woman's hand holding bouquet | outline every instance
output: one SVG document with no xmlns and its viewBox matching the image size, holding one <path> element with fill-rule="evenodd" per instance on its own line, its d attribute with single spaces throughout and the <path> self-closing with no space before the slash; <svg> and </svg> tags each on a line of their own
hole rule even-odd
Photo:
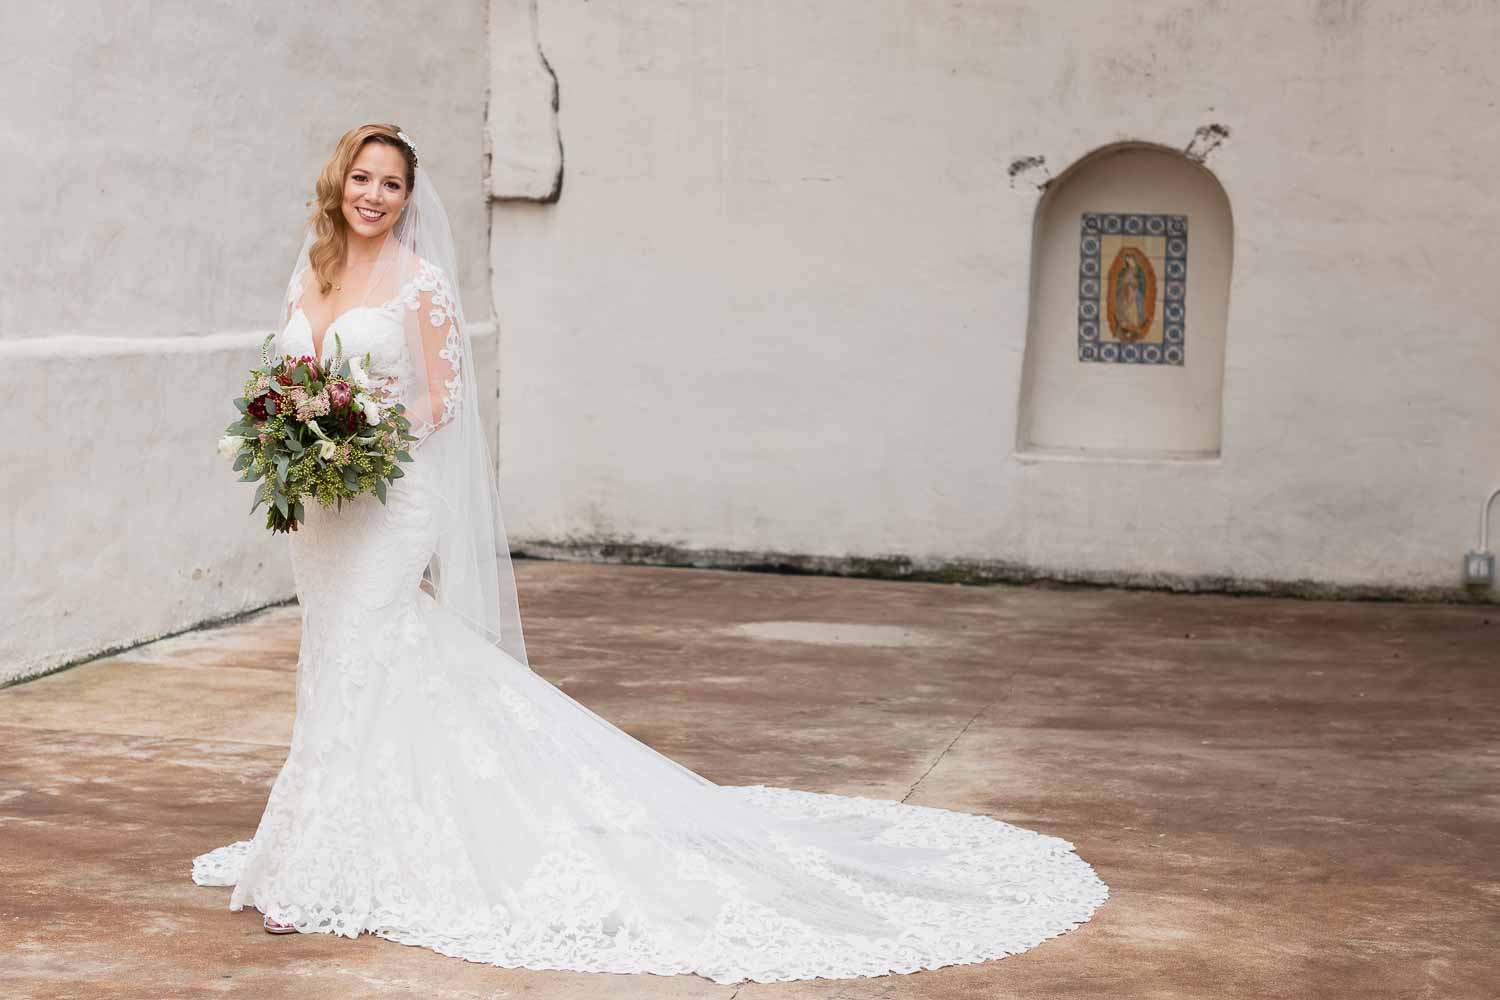
<svg viewBox="0 0 1500 1000">
<path fill-rule="evenodd" d="M 368 374 L 369 356 L 344 359 L 340 337 L 335 332 L 335 354 L 325 371 L 312 356 L 284 356 L 273 363 L 269 352 L 274 333 L 262 346 L 261 367 L 251 372 L 242 396 L 233 401 L 242 416 L 228 427 L 218 446 L 221 453 L 234 459 L 233 469 L 243 472 L 240 482 L 262 480 L 250 512 L 268 502 L 267 527 L 274 532 L 296 531 L 304 515 L 303 498 L 314 497 L 326 508 L 372 491 L 384 504 L 387 484 L 404 475 L 398 463 L 413 461 L 405 445 L 414 439 L 403 405 Z"/>
</svg>

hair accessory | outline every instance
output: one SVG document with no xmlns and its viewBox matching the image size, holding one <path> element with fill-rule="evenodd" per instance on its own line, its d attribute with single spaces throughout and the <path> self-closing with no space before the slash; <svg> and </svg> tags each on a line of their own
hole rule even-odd
<svg viewBox="0 0 1500 1000">
<path fill-rule="evenodd" d="M 407 134 L 403 131 L 398 131 L 397 135 L 410 149 L 415 156 L 417 150 L 414 144 Z"/>
</svg>

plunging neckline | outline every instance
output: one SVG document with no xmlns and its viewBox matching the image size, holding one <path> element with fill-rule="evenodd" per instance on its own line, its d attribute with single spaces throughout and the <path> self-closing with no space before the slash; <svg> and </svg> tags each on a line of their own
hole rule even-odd
<svg viewBox="0 0 1500 1000">
<path fill-rule="evenodd" d="M 316 360 L 322 363 L 327 343 L 320 344 L 337 323 L 352 313 L 363 311 L 385 311 L 405 301 L 410 287 L 419 280 L 425 269 L 431 266 L 425 259 L 418 258 L 420 264 L 415 273 L 402 282 L 391 297 L 378 306 L 358 305 L 347 309 L 332 318 L 325 327 L 321 336 L 314 333 L 309 316 L 300 303 L 306 292 L 304 280 L 307 268 L 298 271 L 294 278 L 297 294 L 289 300 L 294 303 L 292 315 L 301 314 Z"/>
<path fill-rule="evenodd" d="M 314 352 L 314 357 L 321 363 L 324 358 L 326 343 L 320 346 L 320 339 L 313 331 L 309 316 L 300 304 L 295 307 L 295 313 L 301 315 L 308 332 L 310 342 Z M 391 303 L 388 302 L 379 307 L 361 306 L 352 307 L 337 315 L 326 325 L 321 339 L 325 341 L 328 334 L 339 321 L 349 314 L 364 309 L 384 309 Z"/>
<path fill-rule="evenodd" d="M 325 327 L 321 339 L 325 342 L 320 344 L 320 338 L 313 331 L 309 316 L 300 304 L 300 294 L 298 304 L 294 306 L 294 314 L 300 314 L 308 331 L 309 339 L 316 359 L 321 363 L 324 358 L 327 335 L 339 321 L 351 314 L 362 310 L 375 311 L 384 311 L 403 300 L 405 289 L 404 285 L 391 298 L 377 306 L 360 305 L 348 308 L 334 317 Z"/>
</svg>

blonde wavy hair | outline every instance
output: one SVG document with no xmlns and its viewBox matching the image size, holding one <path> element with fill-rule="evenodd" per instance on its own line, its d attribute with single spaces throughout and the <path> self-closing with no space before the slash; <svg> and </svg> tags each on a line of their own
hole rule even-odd
<svg viewBox="0 0 1500 1000">
<path fill-rule="evenodd" d="M 414 187 L 417 158 L 412 148 L 400 138 L 400 126 L 387 123 L 366 123 L 348 131 L 339 140 L 332 154 L 321 170 L 317 180 L 309 224 L 314 234 L 314 241 L 309 250 L 309 265 L 319 280 L 320 294 L 327 296 L 337 269 L 343 261 L 347 247 L 347 223 L 342 210 L 344 182 L 351 165 L 366 143 L 377 142 L 392 146 L 401 152 L 406 164 L 407 198 Z"/>
</svg>

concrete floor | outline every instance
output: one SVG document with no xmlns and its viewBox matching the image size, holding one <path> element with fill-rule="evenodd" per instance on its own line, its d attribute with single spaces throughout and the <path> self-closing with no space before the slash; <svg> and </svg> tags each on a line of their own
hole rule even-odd
<svg viewBox="0 0 1500 1000">
<path fill-rule="evenodd" d="M 252 833 L 289 739 L 298 630 L 296 606 L 271 609 L 225 627 L 200 630 L 0 691 L 0 997 L 252 997 L 803 998 L 1484 998 L 1500 997 L 1500 609 L 1478 606 L 1345 604 L 1113 591 L 958 586 L 522 561 L 517 567 L 536 671 L 639 738 L 714 780 L 875 795 L 978 812 L 1072 840 L 1113 891 L 1090 923 L 1024 954 L 989 963 L 874 979 L 721 987 L 700 978 L 509 971 L 375 939 L 264 935 L 255 911 L 228 912 L 228 889 L 192 885 L 191 856 Z"/>
</svg>

